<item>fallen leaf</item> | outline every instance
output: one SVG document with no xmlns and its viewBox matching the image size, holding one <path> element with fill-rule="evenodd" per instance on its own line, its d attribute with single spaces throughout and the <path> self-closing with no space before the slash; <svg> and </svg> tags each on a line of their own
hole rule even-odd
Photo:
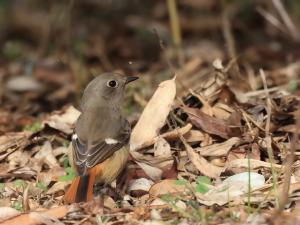
<svg viewBox="0 0 300 225">
<path fill-rule="evenodd" d="M 67 213 L 69 208 L 67 207 L 69 206 L 59 206 L 61 207 L 52 208 L 50 209 L 37 212 L 33 212 L 19 215 L 19 216 L 8 219 L 1 223 L 1 225 L 16 225 L 25 224 L 23 225 L 29 224 L 31 225 L 40 224 L 46 221 L 43 220 L 42 222 L 41 220 L 43 216 L 43 218 L 54 219 L 56 223 L 57 220 L 55 219 L 64 217 Z M 37 214 L 39 215 L 41 216 L 37 216 Z"/>
<path fill-rule="evenodd" d="M 165 157 L 167 156 L 172 157 L 171 148 L 169 144 L 164 138 L 160 137 L 156 140 L 156 141 L 154 145 L 154 156 L 156 157 L 165 156 Z"/>
<path fill-rule="evenodd" d="M 42 84 L 37 81 L 34 77 L 30 76 L 17 76 L 19 77 L 14 77 L 7 81 L 6 88 L 10 90 L 10 91 L 19 92 L 24 92 L 29 91 L 36 92 L 41 91 L 42 88 Z"/>
<path fill-rule="evenodd" d="M 186 140 L 188 143 L 195 142 L 199 142 L 204 140 L 204 135 L 201 131 L 197 130 L 192 130 L 188 131 L 186 134 L 182 134 L 182 135 Z"/>
<path fill-rule="evenodd" d="M 180 135 L 184 135 L 188 133 L 191 129 L 192 128 L 192 124 L 188 123 L 183 127 L 177 128 L 173 130 L 167 132 L 155 137 L 151 140 L 144 143 L 138 148 L 136 150 L 148 147 L 154 144 L 159 138 L 163 138 L 167 140 L 168 141 L 173 141 L 177 140 Z M 200 130 L 199 132 L 201 133 Z"/>
<path fill-rule="evenodd" d="M 130 143 L 130 151 L 134 151 L 144 144 L 154 139 L 158 135 L 161 128 L 164 124 L 172 106 L 176 93 L 175 76 L 173 79 L 165 81 L 159 84 L 159 86 L 145 108 L 139 120 L 133 130 L 131 134 Z"/>
<path fill-rule="evenodd" d="M 148 179 L 144 178 L 138 178 L 140 179 L 131 180 L 128 187 L 128 192 L 129 192 L 131 196 L 138 197 L 143 195 L 149 192 L 149 191 L 151 187 L 154 183 L 154 182 Z"/>
<path fill-rule="evenodd" d="M 225 120 L 218 119 L 208 115 L 202 112 L 198 109 L 186 107 L 183 107 L 184 112 L 188 113 L 189 118 L 193 124 L 197 127 L 210 134 L 216 135 L 221 137 L 225 139 L 227 139 L 232 136 L 232 132 L 229 126 L 226 122 Z"/>
<path fill-rule="evenodd" d="M 220 184 L 212 188 L 204 194 L 196 193 L 199 202 L 205 205 L 210 206 L 216 204 L 221 206 L 229 202 L 233 201 L 237 204 L 244 201 L 243 195 L 249 193 L 249 186 L 251 186 L 251 191 L 258 189 L 264 186 L 265 180 L 263 176 L 257 173 L 251 172 L 249 178 L 249 173 L 245 172 L 231 176 L 226 179 Z M 248 181 L 250 177 L 250 182 Z"/>
<path fill-rule="evenodd" d="M 57 160 L 53 154 L 53 150 L 50 142 L 48 141 L 46 141 L 39 152 L 34 156 L 34 158 L 43 162 L 49 166 L 51 168 L 56 167 L 60 167 L 60 166 Z"/>
<path fill-rule="evenodd" d="M 165 194 L 180 193 L 185 192 L 183 191 L 188 190 L 186 186 L 184 185 L 180 185 L 176 183 L 176 180 L 165 179 L 160 182 L 157 183 L 152 186 L 149 191 L 150 198 L 155 198 Z"/>
<path fill-rule="evenodd" d="M 232 108 L 225 104 L 219 102 L 213 106 L 212 109 L 213 114 L 216 118 L 225 120 L 229 118 L 230 116 L 234 111 Z"/>
<path fill-rule="evenodd" d="M 54 194 L 60 191 L 65 191 L 67 186 L 68 186 L 70 182 L 61 182 L 60 181 L 56 182 L 53 186 L 52 185 L 46 193 L 47 194 Z"/>
<path fill-rule="evenodd" d="M 53 128 L 61 131 L 67 134 L 71 134 L 73 132 L 73 128 L 74 124 L 78 118 L 80 114 L 80 112 L 72 106 L 70 106 L 62 113 L 56 113 L 52 115 L 47 119 L 44 122 L 43 120 L 43 125 L 47 124 L 48 125 Z"/>
<path fill-rule="evenodd" d="M 151 179 L 156 181 L 161 179 L 163 173 L 162 169 L 152 166 L 144 162 L 140 162 L 136 161 L 136 162 L 144 171 Z"/>
<path fill-rule="evenodd" d="M 239 159 L 233 160 L 227 163 L 226 167 L 227 169 L 232 168 L 240 168 L 238 167 L 248 168 L 249 163 L 251 168 L 251 169 L 255 169 L 263 167 L 267 168 L 271 168 L 271 163 L 258 160 L 253 159 L 249 159 L 245 158 L 247 159 Z M 280 170 L 284 168 L 284 167 L 278 164 L 273 163 L 273 168 L 276 169 Z"/>
<path fill-rule="evenodd" d="M 134 158 L 136 163 L 140 166 L 149 177 L 154 180 L 160 180 L 164 172 L 165 171 L 170 170 L 174 163 L 174 159 L 171 152 L 171 148 L 168 142 L 163 138 L 159 136 L 155 139 L 154 150 L 154 156 L 153 156 L 149 154 L 141 154 L 140 152 L 136 151 L 131 152 L 132 157 Z"/>
<path fill-rule="evenodd" d="M 200 153 L 201 156 L 226 156 L 233 146 L 235 146 L 239 144 L 241 140 L 242 139 L 235 137 L 233 137 L 222 143 L 219 143 L 202 147 L 195 148 L 195 151 Z"/>
<path fill-rule="evenodd" d="M 246 184 L 247 187 L 251 186 L 251 190 L 256 189 L 263 187 L 265 183 L 265 179 L 263 175 L 253 172 L 245 172 L 241 173 L 230 176 L 223 181 L 223 184 L 233 185 L 238 182 L 242 182 Z M 248 183 L 249 181 L 250 178 L 250 183 Z"/>
<path fill-rule="evenodd" d="M 200 172 L 204 175 L 212 178 L 216 178 L 220 176 L 220 175 L 224 170 L 224 168 L 216 166 L 215 166 L 207 161 L 207 160 L 197 153 L 194 150 L 182 137 L 182 141 L 184 145 L 187 152 L 187 154 L 192 163 L 197 169 Z"/>
<path fill-rule="evenodd" d="M 4 221 L 8 219 L 16 216 L 20 214 L 21 213 L 17 210 L 13 208 L 9 207 L 0 207 L 0 222 Z"/>
</svg>

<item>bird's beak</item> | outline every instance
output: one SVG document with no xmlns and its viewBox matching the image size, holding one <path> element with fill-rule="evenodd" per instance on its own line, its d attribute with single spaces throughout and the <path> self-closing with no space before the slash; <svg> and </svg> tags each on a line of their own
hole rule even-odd
<svg viewBox="0 0 300 225">
<path fill-rule="evenodd" d="M 132 76 L 128 76 L 126 79 L 125 85 L 126 84 L 127 84 L 133 81 L 138 79 L 139 77 Z"/>
</svg>

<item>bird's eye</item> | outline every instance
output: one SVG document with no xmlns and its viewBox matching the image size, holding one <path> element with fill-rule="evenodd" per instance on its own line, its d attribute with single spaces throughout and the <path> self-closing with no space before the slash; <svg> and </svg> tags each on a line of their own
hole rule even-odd
<svg viewBox="0 0 300 225">
<path fill-rule="evenodd" d="M 107 86 L 112 88 L 116 88 L 118 86 L 118 82 L 114 80 L 111 80 L 107 82 Z"/>
</svg>

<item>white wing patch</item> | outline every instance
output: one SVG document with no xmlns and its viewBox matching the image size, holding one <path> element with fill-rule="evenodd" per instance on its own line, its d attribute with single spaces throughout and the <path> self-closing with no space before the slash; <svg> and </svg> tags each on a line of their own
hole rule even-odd
<svg viewBox="0 0 300 225">
<path fill-rule="evenodd" d="M 117 144 L 118 142 L 119 141 L 111 138 L 106 138 L 105 140 L 106 144 Z"/>
<path fill-rule="evenodd" d="M 76 133 L 72 135 L 72 140 L 76 140 L 78 137 Z"/>
</svg>

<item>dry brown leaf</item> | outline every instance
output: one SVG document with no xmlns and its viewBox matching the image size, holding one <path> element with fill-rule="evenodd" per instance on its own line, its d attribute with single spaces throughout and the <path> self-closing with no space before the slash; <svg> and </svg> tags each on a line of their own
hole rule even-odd
<svg viewBox="0 0 300 225">
<path fill-rule="evenodd" d="M 226 167 L 227 169 L 232 168 L 238 168 L 242 167 L 244 168 L 248 168 L 249 162 L 250 164 L 251 169 L 255 169 L 263 167 L 267 168 L 271 168 L 271 164 L 269 162 L 259 161 L 261 160 L 250 159 L 244 158 L 246 159 L 239 159 L 233 160 L 227 163 Z M 273 168 L 276 169 L 280 170 L 284 168 L 284 166 L 277 164 L 273 163 Z"/>
<path fill-rule="evenodd" d="M 167 156 L 172 157 L 171 148 L 169 144 L 164 138 L 160 137 L 156 140 L 156 141 L 154 145 L 154 156 L 156 157 L 165 156 L 165 157 Z"/>
<path fill-rule="evenodd" d="M 216 135 L 221 137 L 225 139 L 227 139 L 232 136 L 232 132 L 226 121 L 212 117 L 202 112 L 198 109 L 186 107 L 183 107 L 183 110 L 188 114 L 189 118 L 194 125 L 199 128 L 210 134 Z"/>
<path fill-rule="evenodd" d="M 60 191 L 65 191 L 66 187 L 68 186 L 70 182 L 57 182 L 45 193 L 50 194 L 54 194 Z"/>
<path fill-rule="evenodd" d="M 186 140 L 188 143 L 195 142 L 199 142 L 204 140 L 204 135 L 201 131 L 197 130 L 191 130 L 185 134 L 182 135 Z"/>
<path fill-rule="evenodd" d="M 224 170 L 224 168 L 216 166 L 215 166 L 207 161 L 207 160 L 194 151 L 194 150 L 182 137 L 182 142 L 183 142 L 187 152 L 187 154 L 193 165 L 204 175 L 212 178 L 216 178 L 220 176 L 220 175 Z"/>
<path fill-rule="evenodd" d="M 235 137 L 233 137 L 222 143 L 219 143 L 207 146 L 195 148 L 195 151 L 199 152 L 201 156 L 226 156 L 233 146 L 235 146 L 239 144 L 241 140 L 242 139 Z"/>
<path fill-rule="evenodd" d="M 20 214 L 21 213 L 17 210 L 13 208 L 9 207 L 0 207 L 0 222 L 4 221 L 8 219 L 16 216 Z"/>
<path fill-rule="evenodd" d="M 188 188 L 184 185 L 180 185 L 176 184 L 175 180 L 165 179 L 160 182 L 155 184 L 150 188 L 149 192 L 150 198 L 155 198 L 165 194 L 176 193 L 184 192 Z"/>
<path fill-rule="evenodd" d="M 144 171 L 152 180 L 156 181 L 161 179 L 163 173 L 162 169 L 152 166 L 144 162 L 140 162 L 136 161 L 136 162 Z M 141 156 L 142 157 L 143 157 L 142 153 Z M 145 159 L 144 161 L 146 161 Z"/>
<path fill-rule="evenodd" d="M 244 195 L 249 192 L 249 185 L 251 186 L 250 190 L 252 191 L 257 190 L 263 187 L 265 183 L 265 179 L 262 175 L 252 172 L 250 174 L 250 183 L 249 180 L 249 173 L 245 172 L 231 176 L 226 179 L 220 184 L 214 187 L 210 187 L 210 189 L 206 194 L 196 193 L 196 194 L 200 203 L 210 206 L 214 204 L 223 205 L 231 201 L 235 202 L 232 204 L 238 204 L 243 203 L 244 199 Z"/>
<path fill-rule="evenodd" d="M 55 219 L 64 217 L 67 213 L 69 208 L 68 206 L 63 206 L 59 207 L 53 208 L 50 209 L 37 212 L 33 212 L 25 214 L 22 214 L 16 217 L 6 220 L 0 224 L 3 225 L 18 225 L 22 224 L 24 225 L 29 224 L 33 225 L 38 224 L 45 222 L 40 220 L 40 217 L 36 216 L 36 214 L 44 215 L 45 217 Z"/>
<path fill-rule="evenodd" d="M 0 157 L 0 161 L 4 160 L 6 158 L 11 154 L 17 150 L 24 147 L 25 146 L 29 143 L 28 139 L 32 133 L 33 132 L 29 132 L 25 131 L 27 132 L 8 133 L 7 134 L 0 137 L 0 153 L 1 153 Z"/>
<path fill-rule="evenodd" d="M 225 120 L 229 118 L 232 112 L 233 114 L 234 110 L 230 107 L 229 106 L 219 102 L 212 107 L 213 114 L 216 118 Z"/>
<path fill-rule="evenodd" d="M 169 169 L 173 166 L 174 162 L 169 143 L 164 139 L 162 138 L 158 138 L 155 143 L 154 156 L 147 154 L 142 154 L 138 152 L 135 151 L 130 154 L 135 158 L 135 162 L 139 165 L 150 178 L 154 180 L 160 180 L 162 175 L 164 171 Z"/>
<path fill-rule="evenodd" d="M 141 196 L 148 193 L 150 188 L 154 184 L 153 181 L 150 180 L 145 178 L 138 178 L 140 179 L 131 180 L 128 187 L 128 192 L 129 192 L 131 196 Z"/>
<path fill-rule="evenodd" d="M 147 142 L 146 142 L 137 149 L 136 150 L 148 147 L 154 144 L 159 138 L 163 138 L 169 141 L 173 141 L 177 139 L 180 135 L 184 135 L 188 133 L 191 129 L 192 128 L 192 124 L 188 123 L 183 127 L 177 128 L 173 130 L 169 131 L 158 136 Z M 200 130 L 199 132 L 201 133 Z"/>
<path fill-rule="evenodd" d="M 50 116 L 47 120 L 43 121 L 43 125 L 47 124 L 51 127 L 55 129 L 59 130 L 67 134 L 71 134 L 73 131 L 73 126 L 80 114 L 80 112 L 72 106 L 70 106 L 62 113 L 57 113 Z"/>
<path fill-rule="evenodd" d="M 134 151 L 144 144 L 154 139 L 158 135 L 161 128 L 164 124 L 172 106 L 176 93 L 175 76 L 173 79 L 165 81 L 159 84 L 159 86 L 145 108 L 139 120 L 133 130 L 131 134 L 130 143 L 130 151 Z"/>
<path fill-rule="evenodd" d="M 34 158 L 41 161 L 46 164 L 51 168 L 57 167 L 61 167 L 60 166 L 57 160 L 53 154 L 53 150 L 50 142 L 48 141 L 46 141 L 39 152 L 34 156 Z"/>
</svg>

